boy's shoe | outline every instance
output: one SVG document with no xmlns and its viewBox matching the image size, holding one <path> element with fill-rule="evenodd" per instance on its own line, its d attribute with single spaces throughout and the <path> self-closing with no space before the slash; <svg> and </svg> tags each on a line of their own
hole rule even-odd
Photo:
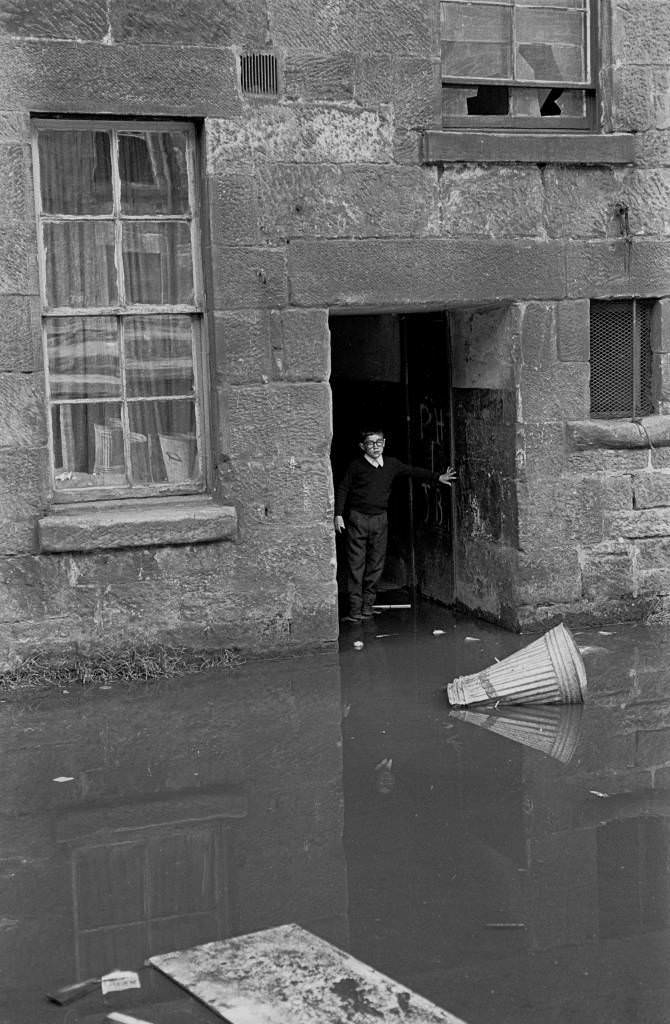
<svg viewBox="0 0 670 1024">
<path fill-rule="evenodd" d="M 363 609 L 362 614 L 362 619 L 368 619 L 372 618 L 377 615 L 380 614 L 380 610 L 370 609 Z"/>
<path fill-rule="evenodd" d="M 347 622 L 358 623 L 362 621 L 363 616 L 361 615 L 349 614 L 342 617 L 341 622 Z"/>
</svg>

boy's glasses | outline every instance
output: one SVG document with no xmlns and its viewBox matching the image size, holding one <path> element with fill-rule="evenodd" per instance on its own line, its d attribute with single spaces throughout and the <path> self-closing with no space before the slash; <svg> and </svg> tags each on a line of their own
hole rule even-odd
<svg viewBox="0 0 670 1024">
<path fill-rule="evenodd" d="M 385 439 L 368 439 L 364 441 L 364 447 L 381 447 L 385 444 Z"/>
</svg>

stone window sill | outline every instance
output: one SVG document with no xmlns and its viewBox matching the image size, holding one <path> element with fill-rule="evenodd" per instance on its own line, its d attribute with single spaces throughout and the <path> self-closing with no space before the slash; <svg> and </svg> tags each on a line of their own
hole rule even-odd
<svg viewBox="0 0 670 1024">
<path fill-rule="evenodd" d="M 107 804 L 100 808 L 88 805 L 65 811 L 55 820 L 55 834 L 57 843 L 66 843 L 72 846 L 91 844 L 92 838 L 120 842 L 124 840 L 147 838 L 153 833 L 173 832 L 176 825 L 185 824 L 183 802 L 172 800 L 143 800 L 116 804 Z M 188 794 L 188 822 L 200 825 L 215 824 L 222 819 L 244 819 L 248 812 L 247 797 L 238 791 L 222 789 L 214 793 Z"/>
<path fill-rule="evenodd" d="M 630 134 L 597 134 L 574 132 L 547 132 L 446 130 L 426 130 L 422 134 L 422 164 L 459 162 L 569 164 L 631 164 L 634 159 L 634 137 Z"/>
<path fill-rule="evenodd" d="M 595 449 L 644 449 L 670 446 L 670 416 L 659 416 L 642 417 L 639 421 L 623 420 L 597 420 L 575 421 L 566 423 L 568 445 L 571 450 L 576 451 Z"/>
<path fill-rule="evenodd" d="M 235 539 L 237 531 L 237 515 L 234 507 L 218 505 L 208 498 L 200 496 L 148 501 L 123 501 L 93 502 L 84 506 L 80 504 L 55 508 L 38 522 L 39 547 L 42 552 L 88 551 L 161 545 L 178 545 Z"/>
</svg>

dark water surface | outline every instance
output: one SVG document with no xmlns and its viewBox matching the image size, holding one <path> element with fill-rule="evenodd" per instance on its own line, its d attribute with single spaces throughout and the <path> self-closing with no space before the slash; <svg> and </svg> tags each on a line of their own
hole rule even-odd
<svg viewBox="0 0 670 1024">
<path fill-rule="evenodd" d="M 295 921 L 473 1024 L 663 1024 L 670 1019 L 670 629 L 629 625 L 575 633 L 587 667 L 590 697 L 584 709 L 541 709 L 536 713 L 454 714 L 442 689 L 454 676 L 483 668 L 532 641 L 430 606 L 419 613 L 394 611 L 343 633 L 339 652 L 247 665 L 232 673 L 175 680 L 126 692 L 120 686 L 82 698 L 72 693 L 32 707 L 0 702 L 0 1024 L 100 1023 L 112 1008 L 161 1024 L 218 1019 L 143 962 L 148 955 Z M 45 1000 L 47 990 L 116 968 L 139 971 L 142 989 L 102 997 L 98 990 L 62 1008 Z"/>
</svg>

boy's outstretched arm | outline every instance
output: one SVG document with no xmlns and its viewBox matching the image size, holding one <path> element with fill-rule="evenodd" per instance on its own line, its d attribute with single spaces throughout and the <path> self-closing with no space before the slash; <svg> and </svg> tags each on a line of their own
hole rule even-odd
<svg viewBox="0 0 670 1024">
<path fill-rule="evenodd" d="M 453 467 L 449 466 L 444 473 L 439 476 L 439 482 L 444 485 L 451 486 L 452 481 L 456 479 L 457 475 Z"/>
</svg>

